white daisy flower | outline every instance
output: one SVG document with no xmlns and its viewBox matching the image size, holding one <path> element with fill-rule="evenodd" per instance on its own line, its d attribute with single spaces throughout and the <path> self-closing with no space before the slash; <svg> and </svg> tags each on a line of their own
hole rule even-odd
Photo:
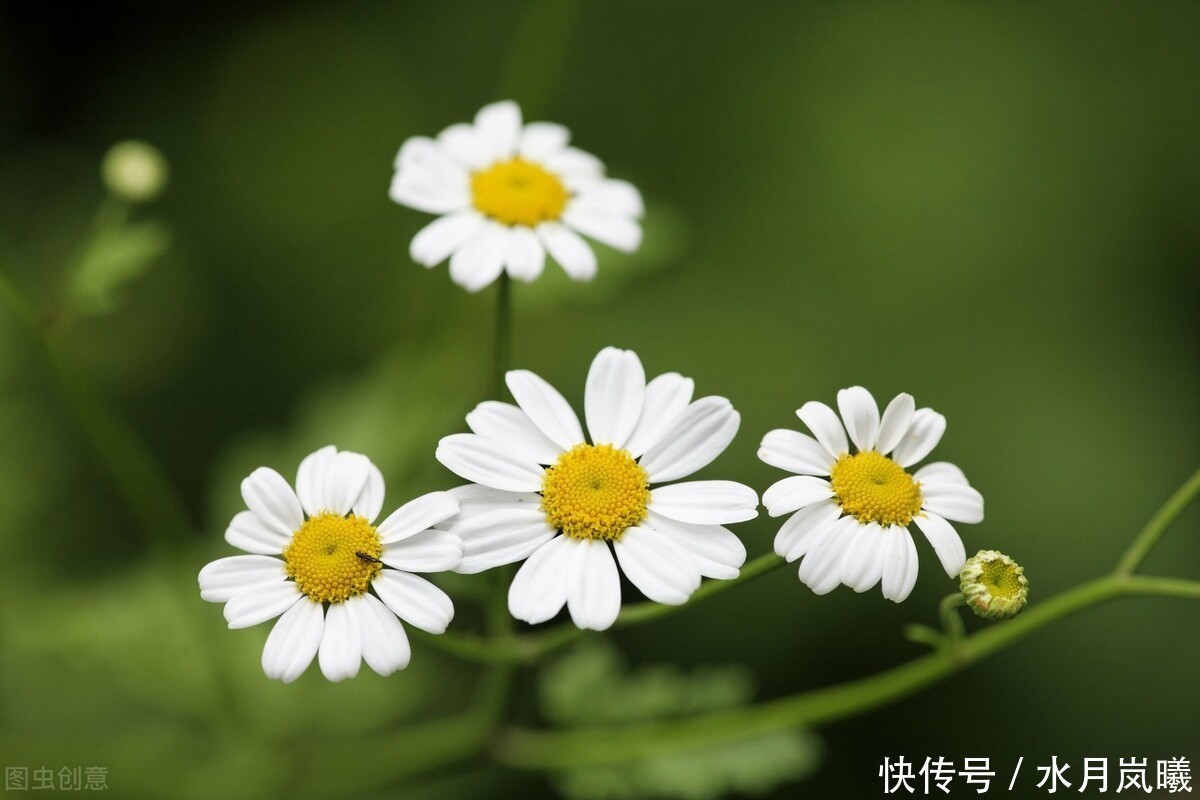
<svg viewBox="0 0 1200 800">
<path fill-rule="evenodd" d="M 383 676 L 407 666 L 411 651 L 401 620 L 432 633 L 443 633 L 453 616 L 453 603 L 441 589 L 411 573 L 445 571 L 458 565 L 463 550 L 456 535 L 431 527 L 458 513 L 458 501 L 447 492 L 433 492 L 410 501 L 377 525 L 373 524 L 383 506 L 384 484 L 380 471 L 365 456 L 327 446 L 306 457 L 299 466 L 295 492 L 278 472 L 262 466 L 242 482 L 241 492 L 248 509 L 235 515 L 225 534 L 226 541 L 249 554 L 221 558 L 205 566 L 198 575 L 202 600 L 225 603 L 224 614 L 230 628 L 246 628 L 280 616 L 266 641 L 261 663 L 267 676 L 290 683 L 302 674 L 316 655 L 323 674 L 332 682 L 355 676 L 362 660 Z"/>
<path fill-rule="evenodd" d="M 568 401 L 544 380 L 529 371 L 509 371 L 506 382 L 518 405 L 490 401 L 479 404 L 466 418 L 473 433 L 445 436 L 437 448 L 437 460 L 474 484 L 452 490 L 462 509 L 449 527 L 463 538 L 464 554 L 458 572 L 473 573 L 525 559 L 509 588 L 508 603 L 513 617 L 534 624 L 553 618 L 566 605 L 577 627 L 602 630 L 613 625 L 622 603 L 618 563 L 628 579 L 649 599 L 666 604 L 684 604 L 704 578 L 736 578 L 747 554 L 740 540 L 722 525 L 757 517 L 757 495 L 751 488 L 731 481 L 708 480 L 659 485 L 686 477 L 712 462 L 733 439 L 741 420 L 727 398 L 710 396 L 692 402 L 693 380 L 671 372 L 646 382 L 642 364 L 634 352 L 605 348 L 593 360 L 586 382 L 584 407 L 590 443 Z"/>
<path fill-rule="evenodd" d="M 506 100 L 486 106 L 476 114 L 474 124 L 458 123 L 442 131 L 436 138 L 412 137 L 403 144 L 395 161 L 396 172 L 389 193 L 393 201 L 420 211 L 442 215 L 415 235 L 409 250 L 414 261 L 431 268 L 449 257 L 451 279 L 473 293 L 489 285 L 504 271 L 516 279 L 530 283 L 541 274 L 547 252 L 574 280 L 589 281 L 596 273 L 596 256 L 579 233 L 624 252 L 637 251 L 643 235 L 638 219 L 645 213 L 640 192 L 629 183 L 604 177 L 604 165 L 595 157 L 569 145 L 570 132 L 561 125 L 543 122 L 523 124 L 518 104 Z"/>
<path fill-rule="evenodd" d="M 902 602 L 914 587 L 918 571 L 918 555 L 908 527 L 913 522 L 931 543 L 947 575 L 957 577 L 966 560 L 964 545 L 949 521 L 978 524 L 983 518 L 983 499 L 957 467 L 945 462 L 930 463 L 910 475 L 906 470 L 927 456 L 942 438 L 946 425 L 945 417 L 928 408 L 916 409 L 912 395 L 902 393 L 891 401 L 881 417 L 875 399 L 865 388 L 856 386 L 837 392 L 841 419 L 829 406 L 813 400 L 796 412 L 816 438 L 788 429 L 773 430 L 764 437 L 758 455 L 766 463 L 797 474 L 773 484 L 763 495 L 763 503 L 771 517 L 792 514 L 775 537 L 774 550 L 790 562 L 803 557 L 798 577 L 817 594 L 828 593 L 841 583 L 863 593 L 882 581 L 882 595 L 895 602 Z M 850 455 L 846 432 L 858 452 Z"/>
</svg>

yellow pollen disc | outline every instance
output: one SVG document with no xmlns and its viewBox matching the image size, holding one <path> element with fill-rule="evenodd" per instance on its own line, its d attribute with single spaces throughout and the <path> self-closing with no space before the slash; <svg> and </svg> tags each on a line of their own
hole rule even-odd
<svg viewBox="0 0 1200 800">
<path fill-rule="evenodd" d="M 520 225 L 532 227 L 542 222 L 557 220 L 562 214 L 569 198 L 568 191 L 559 178 L 538 165 L 517 157 L 474 173 L 471 179 L 473 206 L 482 213 L 506 225 Z"/>
<path fill-rule="evenodd" d="M 648 474 L 625 450 L 606 445 L 580 444 L 560 455 L 554 466 L 547 468 L 543 481 L 541 508 L 549 524 L 575 539 L 618 539 L 627 528 L 635 526 L 645 519 L 650 496 Z"/>
<path fill-rule="evenodd" d="M 375 528 L 364 518 L 353 515 L 345 517 L 330 513 L 323 513 L 307 519 L 295 533 L 290 543 L 283 553 L 287 574 L 295 580 L 301 592 L 314 601 L 336 603 L 365 592 L 382 565 L 378 560 L 382 553 L 382 545 Z"/>
<path fill-rule="evenodd" d="M 874 522 L 884 525 L 907 526 L 920 510 L 922 501 L 919 484 L 897 463 L 877 452 L 869 451 L 840 457 L 831 470 L 831 483 L 836 500 L 844 511 L 864 523 Z"/>
<path fill-rule="evenodd" d="M 1022 592 L 1023 588 L 1016 565 L 997 559 L 982 563 L 982 573 L 979 579 L 992 597 L 1013 600 Z"/>
</svg>

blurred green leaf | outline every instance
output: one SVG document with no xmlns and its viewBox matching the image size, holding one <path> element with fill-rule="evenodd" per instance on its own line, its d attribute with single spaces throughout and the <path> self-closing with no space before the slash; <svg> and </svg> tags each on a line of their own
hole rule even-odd
<svg viewBox="0 0 1200 800">
<path fill-rule="evenodd" d="M 550 665 L 541 676 L 540 697 L 543 714 L 553 722 L 572 728 L 689 716 L 703 712 L 745 705 L 753 698 L 753 683 L 748 670 L 739 666 L 709 667 L 686 674 L 672 666 L 654 666 L 631 672 L 611 643 L 587 642 Z M 554 777 L 561 792 L 578 800 L 598 800 L 612 798 L 675 798 L 701 800 L 731 793 L 762 793 L 788 780 L 797 780 L 810 773 L 819 761 L 817 740 L 806 732 L 789 731 L 753 739 L 646 758 L 618 765 L 572 769 Z"/>
<path fill-rule="evenodd" d="M 137 223 L 115 224 L 101 226 L 86 247 L 71 276 L 69 289 L 73 311 L 85 315 L 98 315 L 108 313 L 115 309 L 118 301 L 118 292 L 124 285 L 146 273 L 167 250 L 171 240 L 170 230 L 161 222 L 151 220 Z"/>
</svg>

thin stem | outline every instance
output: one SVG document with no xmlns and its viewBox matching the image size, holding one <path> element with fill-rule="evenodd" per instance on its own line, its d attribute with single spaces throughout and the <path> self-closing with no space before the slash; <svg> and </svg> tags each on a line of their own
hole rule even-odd
<svg viewBox="0 0 1200 800">
<path fill-rule="evenodd" d="M 501 399 L 505 391 L 505 376 L 509 368 L 511 357 L 511 279 L 507 272 L 502 272 L 497 281 L 497 302 L 495 316 L 495 325 L 493 363 L 490 392 L 492 398 Z"/>
<path fill-rule="evenodd" d="M 463 659 L 491 663 L 532 663 L 583 636 L 585 632 L 567 622 L 543 631 L 497 638 L 448 633 L 436 636 L 421 636 L 429 643 Z M 786 562 L 775 554 L 765 554 L 744 565 L 738 577 L 728 581 L 710 581 L 702 585 L 685 605 L 673 606 L 650 602 L 629 605 L 622 610 L 613 627 L 625 627 L 639 624 L 676 613 L 691 607 L 696 603 L 748 582 L 777 568 Z"/>
<path fill-rule="evenodd" d="M 1167 501 L 1154 515 L 1139 533 L 1122 558 L 1115 571 L 1116 576 L 1131 575 L 1140 566 L 1166 530 L 1200 494 L 1200 470 L 1197 470 Z"/>
<path fill-rule="evenodd" d="M 958 648 L 944 648 L 876 675 L 751 706 L 678 720 L 560 732 L 537 731 L 517 728 L 507 730 L 496 741 L 493 754 L 499 761 L 516 767 L 548 770 L 618 763 L 754 737 L 780 730 L 832 722 L 870 711 L 914 693 L 990 655 L 1004 649 L 1054 621 L 1120 596 L 1162 596 L 1200 598 L 1200 582 L 1174 579 L 1108 576 L 1080 585 L 1028 609 L 1016 618 L 986 629 L 962 641 Z"/>
<path fill-rule="evenodd" d="M 552 93 L 562 61 L 567 51 L 570 36 L 579 8 L 579 0 L 532 0 L 528 5 L 512 43 L 500 87 L 501 99 L 515 99 L 520 103 L 527 119 L 535 119 L 542 113 Z"/>
<path fill-rule="evenodd" d="M 949 644 L 955 647 L 965 636 L 965 629 L 962 619 L 957 610 L 965 601 L 961 593 L 956 593 L 945 596 L 940 604 L 939 611 L 944 633 Z"/>
<path fill-rule="evenodd" d="M 26 298 L 4 274 L 0 272 L 0 295 L 16 316 L 38 340 L 56 386 L 83 433 L 97 461 L 110 479 L 137 520 L 148 544 L 161 550 L 171 550 L 185 541 L 192 525 L 183 503 L 166 478 L 160 464 L 130 426 L 111 409 L 77 373 L 62 341 L 47 328 Z"/>
</svg>

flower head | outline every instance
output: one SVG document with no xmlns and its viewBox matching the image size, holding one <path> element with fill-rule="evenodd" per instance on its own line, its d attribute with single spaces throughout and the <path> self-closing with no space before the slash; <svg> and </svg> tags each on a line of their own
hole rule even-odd
<svg viewBox="0 0 1200 800">
<path fill-rule="evenodd" d="M 827 593 L 842 583 L 861 593 L 881 582 L 884 596 L 898 603 L 906 599 L 916 582 L 919 559 L 908 527 L 914 522 L 930 542 L 948 576 L 957 576 L 966 559 L 963 543 L 949 522 L 977 523 L 983 519 L 983 499 L 957 467 L 945 462 L 930 463 L 910 474 L 907 470 L 929 455 L 946 429 L 945 417 L 928 408 L 917 409 L 911 395 L 898 394 L 880 415 L 875 399 L 866 389 L 857 386 L 839 391 L 837 399 L 842 418 L 825 404 L 812 400 L 796 412 L 813 435 L 782 429 L 767 433 L 758 452 L 762 461 L 796 474 L 772 485 L 762 497 L 771 517 L 792 514 L 775 537 L 775 552 L 791 561 L 803 558 L 798 577 L 817 594 Z"/>
<path fill-rule="evenodd" d="M 202 600 L 225 603 L 224 614 L 230 628 L 249 627 L 280 616 L 267 640 L 261 663 L 268 677 L 290 682 L 303 673 L 316 655 L 325 677 L 335 682 L 356 675 L 362 660 L 382 676 L 406 667 L 411 653 L 401 620 L 432 633 L 443 633 L 453 616 L 453 603 L 438 587 L 411 573 L 443 571 L 457 566 L 462 553 L 461 541 L 453 534 L 431 528 L 458 513 L 458 500 L 444 491 L 419 496 L 375 525 L 385 499 L 382 473 L 365 456 L 327 446 L 304 458 L 298 470 L 295 491 L 276 470 L 260 467 L 242 482 L 242 495 L 248 509 L 235 515 L 224 536 L 230 544 L 250 554 L 221 558 L 205 566 L 198 575 Z"/>
<path fill-rule="evenodd" d="M 981 550 L 966 562 L 960 574 L 960 588 L 967 603 L 978 616 L 993 620 L 1009 618 L 1020 612 L 1027 603 L 1028 583 L 1022 567 L 1005 554 L 994 550 Z"/>
<path fill-rule="evenodd" d="M 102 163 L 102 176 L 109 191 L 117 197 L 131 203 L 145 202 L 154 199 L 167 186 L 168 168 L 166 160 L 158 149 L 144 141 L 126 140 L 113 145 L 107 152 Z"/>
<path fill-rule="evenodd" d="M 454 124 L 435 138 L 412 137 L 403 144 L 396 159 L 390 197 L 399 204 L 440 216 L 415 235 L 409 250 L 414 261 L 431 268 L 449 257 L 451 279 L 470 291 L 477 291 L 492 283 L 504 271 L 514 278 L 530 283 L 541 274 L 547 252 L 575 280 L 590 280 L 596 272 L 596 256 L 579 233 L 627 253 L 638 249 L 642 234 L 639 220 L 644 211 L 640 192 L 627 182 L 605 178 L 603 164 L 593 156 L 569 145 L 570 132 L 560 125 L 543 122 L 523 123 L 518 104 L 508 101 L 488 105 L 478 112 L 473 124 Z"/>
<path fill-rule="evenodd" d="M 758 498 L 751 488 L 723 479 L 663 484 L 686 477 L 712 462 L 734 438 L 741 419 L 726 398 L 712 396 L 693 401 L 693 380 L 671 372 L 647 382 L 641 362 L 634 352 L 606 347 L 594 359 L 586 380 L 584 409 L 589 439 L 567 401 L 543 379 L 528 371 L 509 371 L 506 382 L 517 403 L 483 402 L 466 417 L 472 433 L 447 436 L 438 444 L 437 459 L 473 484 L 450 491 L 460 502 L 461 512 L 444 526 L 463 538 L 464 557 L 457 571 L 471 573 L 524 560 L 509 589 L 509 608 L 514 617 L 533 624 L 551 619 L 566 605 L 577 627 L 601 630 L 612 626 L 621 606 L 619 568 L 648 599 L 667 604 L 684 604 L 704 577 L 729 579 L 737 576 L 747 554 L 740 540 L 722 525 L 755 518 Z"/>
</svg>

